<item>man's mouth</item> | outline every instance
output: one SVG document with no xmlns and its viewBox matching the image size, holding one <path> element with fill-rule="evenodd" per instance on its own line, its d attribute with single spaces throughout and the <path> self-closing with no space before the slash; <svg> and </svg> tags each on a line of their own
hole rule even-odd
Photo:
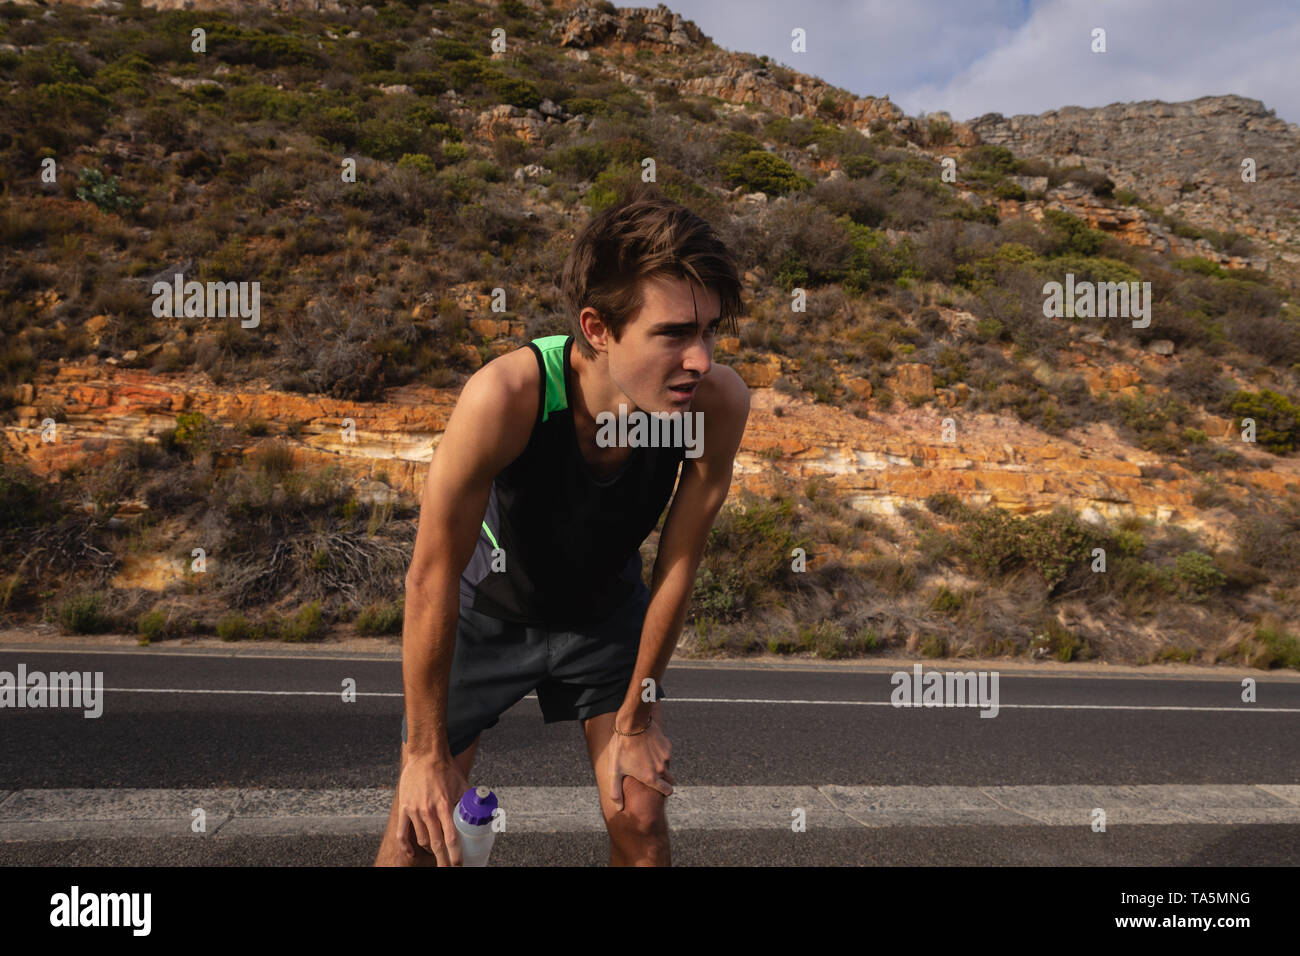
<svg viewBox="0 0 1300 956">
<path fill-rule="evenodd" d="M 686 399 L 691 397 L 698 386 L 698 382 L 692 383 L 683 383 L 676 385 L 670 385 L 668 389 L 681 399 Z"/>
</svg>

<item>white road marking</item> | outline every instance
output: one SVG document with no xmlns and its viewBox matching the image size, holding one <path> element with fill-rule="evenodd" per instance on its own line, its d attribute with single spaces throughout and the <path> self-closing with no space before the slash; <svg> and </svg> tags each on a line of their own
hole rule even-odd
<svg viewBox="0 0 1300 956">
<path fill-rule="evenodd" d="M 910 826 L 1038 826 L 1091 828 L 1095 807 L 1105 811 L 1107 829 L 1131 825 L 1300 824 L 1300 784 L 987 786 L 875 786 L 827 784 L 816 786 L 678 786 L 666 804 L 672 830 L 791 830 L 800 809 L 808 830 Z M 164 837 L 196 839 L 242 836 L 362 835 L 380 838 L 394 797 L 391 789 L 316 790 L 250 789 L 107 789 L 23 790 L 7 793 L 0 802 L 0 843 L 66 839 Z M 506 816 L 503 840 L 512 832 L 605 832 L 595 784 L 577 787 L 499 787 L 494 789 Z M 205 809 L 206 833 L 192 833 L 192 809 Z"/>
<path fill-rule="evenodd" d="M 1155 705 L 1123 704 L 1118 705 L 1086 704 L 1000 703 L 998 709 L 1046 709 L 1234 712 L 1277 713 L 1300 713 L 1300 708 L 1286 707 L 1262 707 L 1252 704 L 1231 706 Z M 326 691 L 184 688 L 104 688 L 105 692 L 130 693 L 298 696 L 341 697 L 342 689 Z M 666 695 L 665 700 L 674 703 L 722 703 L 829 706 L 894 706 L 889 700 L 869 701 L 798 699 L 672 697 Z M 355 697 L 404 698 L 403 692 L 381 692 L 355 691 Z M 928 707 L 924 708 L 908 707 L 899 709 L 949 710 L 970 708 Z M 535 701 L 536 695 L 530 694 L 521 699 Z"/>
</svg>

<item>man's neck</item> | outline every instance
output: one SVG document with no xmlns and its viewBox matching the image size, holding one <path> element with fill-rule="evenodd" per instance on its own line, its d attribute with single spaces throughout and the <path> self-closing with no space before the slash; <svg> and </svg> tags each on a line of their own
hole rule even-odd
<svg viewBox="0 0 1300 956">
<path fill-rule="evenodd" d="M 572 350 L 570 360 L 574 375 L 574 395 L 570 398 L 579 435 L 586 435 L 594 439 L 597 429 L 596 416 L 605 411 L 617 416 L 620 402 L 627 406 L 627 412 L 634 410 L 631 402 L 611 381 L 603 363 L 599 358 L 592 360 L 585 358 L 575 344 Z"/>
</svg>

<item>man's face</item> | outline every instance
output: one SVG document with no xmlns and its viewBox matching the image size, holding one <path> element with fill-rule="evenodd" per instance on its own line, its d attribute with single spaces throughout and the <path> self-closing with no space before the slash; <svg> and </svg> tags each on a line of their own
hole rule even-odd
<svg viewBox="0 0 1300 956">
<path fill-rule="evenodd" d="M 607 335 L 608 369 L 611 380 L 640 409 L 647 412 L 689 411 L 692 404 L 694 387 L 710 371 L 717 327 L 720 322 L 721 301 L 717 293 L 683 279 L 660 277 L 644 282 L 644 306 L 624 328 L 621 339 L 617 342 Z M 676 391 L 671 386 L 685 386 L 689 391 Z"/>
</svg>

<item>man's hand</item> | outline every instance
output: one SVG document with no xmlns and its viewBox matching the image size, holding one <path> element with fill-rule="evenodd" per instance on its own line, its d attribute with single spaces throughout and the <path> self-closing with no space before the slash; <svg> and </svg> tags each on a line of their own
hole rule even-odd
<svg viewBox="0 0 1300 956">
<path fill-rule="evenodd" d="M 408 858 L 414 858 L 414 850 L 409 835 L 413 829 L 416 842 L 426 851 L 435 855 L 439 867 L 461 866 L 463 862 L 459 833 L 454 824 L 455 808 L 461 797 L 469 788 L 468 782 L 448 756 L 441 759 L 433 754 L 419 754 L 406 760 L 399 779 L 399 846 Z"/>
<path fill-rule="evenodd" d="M 651 703 L 650 724 L 643 733 L 627 736 L 614 732 L 609 743 L 606 765 L 610 783 L 609 791 L 618 810 L 624 809 L 623 778 L 628 775 L 667 796 L 672 794 L 675 781 L 668 767 L 671 745 L 660 729 L 660 702 Z M 615 726 L 620 719 L 616 716 Z"/>
</svg>

